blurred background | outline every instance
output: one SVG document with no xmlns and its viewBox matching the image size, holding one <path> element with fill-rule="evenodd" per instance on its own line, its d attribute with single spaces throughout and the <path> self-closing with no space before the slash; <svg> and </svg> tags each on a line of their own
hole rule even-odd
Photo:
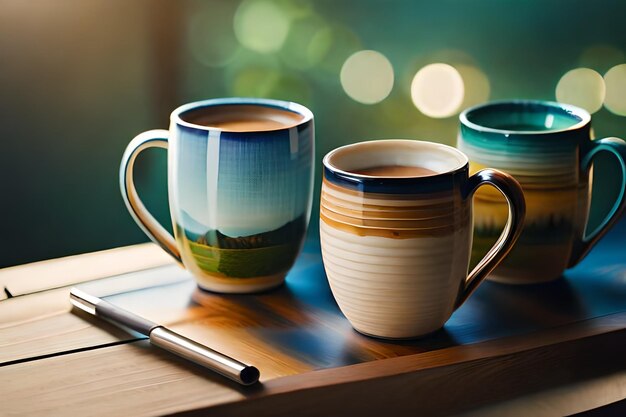
<svg viewBox="0 0 626 417">
<path fill-rule="evenodd" d="M 308 106 L 316 116 L 317 167 L 326 151 L 343 144 L 375 138 L 413 138 L 455 144 L 460 109 L 488 100 L 518 97 L 557 100 L 578 105 L 592 112 L 596 137 L 626 136 L 626 1 L 500 0 L 379 1 L 285 0 L 133 0 L 0 0 L 0 267 L 147 241 L 126 210 L 118 189 L 119 162 L 125 146 L 139 132 L 154 128 L 167 128 L 169 112 L 184 102 L 227 96 L 267 97 L 296 101 Z M 139 192 L 156 217 L 170 228 L 167 204 L 166 153 L 155 149 L 139 159 L 136 173 Z M 600 158 L 594 169 L 603 180 L 595 183 L 591 223 L 598 223 L 618 189 L 616 164 L 609 158 Z M 317 237 L 316 207 L 309 235 Z M 315 201 L 317 205 L 320 184 L 318 171 Z"/>
</svg>

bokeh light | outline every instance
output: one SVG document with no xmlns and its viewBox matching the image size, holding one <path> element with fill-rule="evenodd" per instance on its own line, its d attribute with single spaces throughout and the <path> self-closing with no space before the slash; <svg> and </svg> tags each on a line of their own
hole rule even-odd
<svg viewBox="0 0 626 417">
<path fill-rule="evenodd" d="M 314 13 L 314 8 L 312 2 L 309 0 L 273 0 L 290 19 L 301 19 L 305 17 Z"/>
<path fill-rule="evenodd" d="M 324 19 L 320 16 L 315 14 L 293 19 L 287 39 L 280 52 L 280 57 L 285 64 L 294 68 L 304 70 L 316 65 L 320 62 L 324 54 L 326 54 L 330 46 L 329 28 Z"/>
<path fill-rule="evenodd" d="M 418 70 L 432 63 L 445 63 L 452 66 L 458 70 L 459 68 L 470 67 L 479 68 L 476 60 L 467 52 L 462 50 L 445 48 L 425 52 L 417 53 L 410 58 L 407 65 L 403 65 L 401 77 L 396 83 L 402 83 L 404 93 L 410 98 L 410 86 Z"/>
<path fill-rule="evenodd" d="M 312 64 L 321 63 L 324 57 L 328 55 L 331 50 L 333 43 L 333 33 L 332 29 L 328 27 L 324 27 L 315 33 L 312 37 L 306 49 L 307 60 Z"/>
<path fill-rule="evenodd" d="M 241 48 L 238 43 L 234 33 L 231 21 L 234 14 L 234 8 L 227 10 L 220 10 L 218 14 L 213 6 L 202 10 L 197 11 L 191 16 L 187 36 L 188 43 L 192 56 L 201 63 L 209 67 L 222 67 L 228 65 L 235 57 Z M 224 18 L 224 15 L 230 16 L 231 19 Z"/>
<path fill-rule="evenodd" d="M 450 65 L 442 63 L 434 63 L 421 68 L 415 75 L 411 84 L 411 97 L 414 104 L 422 113 L 430 117 L 437 118 L 443 118 L 451 116 L 459 111 L 464 99 L 464 81 L 459 71 Z"/>
<path fill-rule="evenodd" d="M 464 87 L 464 97 L 460 109 L 464 109 L 470 107 L 486 102 L 490 96 L 490 83 L 488 77 L 477 67 L 469 65 L 456 65 L 455 67 L 463 79 Z"/>
<path fill-rule="evenodd" d="M 605 96 L 605 84 L 604 80 L 600 74 L 593 70 L 588 68 L 577 68 L 567 72 L 562 76 L 557 85 L 555 90 L 556 100 L 560 102 L 577 106 L 582 108 L 591 113 L 597 112 L 602 106 Z"/>
<path fill-rule="evenodd" d="M 319 62 L 319 69 L 322 71 L 314 73 L 317 76 L 326 76 L 328 81 L 332 80 L 336 81 L 336 75 L 340 72 L 342 67 L 345 62 L 346 57 L 362 49 L 361 41 L 353 30 L 347 27 L 335 24 L 329 24 L 329 26 L 316 33 L 313 38 L 308 52 L 313 58 Z"/>
<path fill-rule="evenodd" d="M 388 96 L 392 89 L 394 81 L 394 74 L 392 65 L 386 57 L 377 51 L 369 50 L 363 50 L 353 54 L 347 59 L 342 67 L 340 74 L 340 78 L 342 86 L 347 95 L 356 101 L 365 104 L 374 104 L 383 100 Z"/>
<path fill-rule="evenodd" d="M 626 64 L 621 64 L 613 67 L 605 74 L 604 79 L 606 86 L 606 94 L 604 104 L 607 109 L 613 113 L 622 116 L 626 116 Z"/>
<path fill-rule="evenodd" d="M 282 67 L 281 63 L 273 54 L 261 54 L 242 47 L 240 51 L 227 66 L 223 67 L 223 77 L 222 84 L 229 87 L 229 94 L 233 95 L 235 93 L 232 89 L 236 79 L 238 78 L 242 71 L 251 68 L 261 68 L 269 70 L 280 70 Z"/>
<path fill-rule="evenodd" d="M 298 102 L 307 105 L 310 100 L 310 89 L 308 83 L 301 77 L 293 73 L 281 71 L 281 69 L 264 66 L 251 66 L 241 69 L 235 76 L 233 80 L 232 90 L 233 96 L 260 97 L 268 97 Z"/>
<path fill-rule="evenodd" d="M 287 37 L 289 30 L 291 16 L 275 3 L 269 0 L 244 0 L 240 5 L 237 10 L 234 17 L 234 28 L 236 37 L 242 45 L 254 51 L 261 53 L 271 53 L 276 52 L 281 49 Z"/>
</svg>

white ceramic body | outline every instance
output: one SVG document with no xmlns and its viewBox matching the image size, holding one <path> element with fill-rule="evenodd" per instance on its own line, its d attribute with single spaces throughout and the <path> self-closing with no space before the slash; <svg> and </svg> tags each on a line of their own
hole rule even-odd
<svg viewBox="0 0 626 417">
<path fill-rule="evenodd" d="M 471 239 L 469 221 L 460 226 L 458 231 L 444 236 L 401 239 L 373 236 L 361 236 L 334 228 L 321 219 L 320 232 L 323 259 L 327 276 L 334 296 L 343 312 L 355 329 L 364 334 L 388 338 L 408 338 L 431 333 L 442 327 L 452 314 L 459 291 L 467 276 Z"/>
</svg>

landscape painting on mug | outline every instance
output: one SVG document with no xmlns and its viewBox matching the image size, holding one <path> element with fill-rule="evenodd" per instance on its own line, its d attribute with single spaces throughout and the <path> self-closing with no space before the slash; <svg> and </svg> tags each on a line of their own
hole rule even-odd
<svg viewBox="0 0 626 417">
<path fill-rule="evenodd" d="M 208 141 L 206 131 L 181 128 L 176 139 L 170 147 L 170 182 L 169 193 L 176 238 L 186 265 L 201 269 L 192 272 L 234 278 L 249 278 L 284 273 L 293 263 L 300 249 L 300 243 L 310 216 L 310 194 L 312 179 L 312 145 L 308 135 L 292 134 L 293 129 L 276 132 L 258 132 L 238 133 L 210 131 Z"/>
</svg>

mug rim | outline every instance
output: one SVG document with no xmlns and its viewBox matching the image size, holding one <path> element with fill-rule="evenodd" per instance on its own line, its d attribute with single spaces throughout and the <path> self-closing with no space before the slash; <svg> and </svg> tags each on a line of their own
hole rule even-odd
<svg viewBox="0 0 626 417">
<path fill-rule="evenodd" d="M 258 132 L 273 132 L 291 129 L 305 124 L 311 121 L 314 117 L 312 111 L 300 104 L 294 102 L 265 98 L 241 97 L 228 97 L 224 98 L 216 98 L 197 101 L 184 104 L 173 110 L 170 116 L 170 121 L 175 124 L 199 130 L 224 132 L 224 130 L 219 128 L 192 123 L 181 118 L 182 114 L 192 110 L 196 110 L 208 107 L 215 107 L 225 105 L 247 105 L 265 107 L 269 107 L 301 115 L 304 118 L 299 122 L 293 125 L 270 129 L 259 130 Z"/>
<path fill-rule="evenodd" d="M 377 140 L 362 141 L 341 146 L 329 151 L 324 157 L 322 162 L 324 167 L 329 170 L 334 174 L 345 178 L 349 178 L 361 182 L 365 181 L 388 180 L 403 180 L 408 181 L 425 180 L 429 180 L 455 174 L 465 168 L 469 165 L 469 158 L 462 152 L 454 147 L 440 143 L 428 141 L 412 139 L 375 139 Z M 426 147 L 443 149 L 458 156 L 462 162 L 453 168 L 442 172 L 436 172 L 435 174 L 414 176 L 391 176 L 359 174 L 344 170 L 334 165 L 331 159 L 338 153 L 344 152 L 350 149 L 361 147 L 368 144 L 382 144 L 380 143 L 393 144 L 411 144 L 411 146 L 426 146 Z"/>
<path fill-rule="evenodd" d="M 551 134 L 575 131 L 585 126 L 590 123 L 591 117 L 590 113 L 583 109 L 573 105 L 552 101 L 528 99 L 506 99 L 492 101 L 476 105 L 463 110 L 459 116 L 461 124 L 478 132 L 493 133 L 507 136 L 512 135 L 547 135 Z M 564 110 L 568 113 L 581 119 L 572 125 L 561 129 L 537 130 L 521 130 L 499 129 L 481 125 L 471 121 L 470 120 L 471 113 L 480 110 L 508 105 L 528 105 L 530 104 L 547 108 Z"/>
</svg>

